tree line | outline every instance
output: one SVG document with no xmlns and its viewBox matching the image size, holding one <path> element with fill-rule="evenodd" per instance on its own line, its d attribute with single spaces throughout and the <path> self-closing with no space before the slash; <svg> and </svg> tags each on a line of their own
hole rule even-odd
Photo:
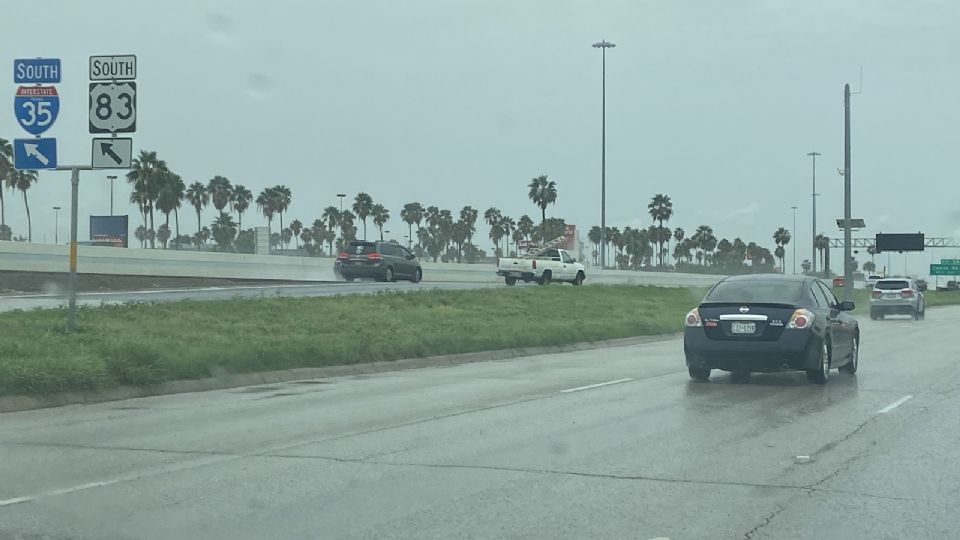
<svg viewBox="0 0 960 540">
<path fill-rule="evenodd" d="M 674 215 L 673 204 L 669 196 L 655 193 L 647 207 L 652 224 L 645 228 L 625 227 L 622 231 L 617 227 L 607 227 L 604 231 L 598 225 L 592 226 L 587 235 L 594 248 L 594 252 L 599 252 L 602 243 L 606 253 L 611 253 L 611 246 L 615 251 L 613 262 L 615 267 L 621 269 L 637 269 L 651 267 L 665 269 L 671 255 L 674 261 L 674 269 L 681 271 L 713 271 L 725 273 L 738 273 L 748 271 L 772 272 L 778 258 L 783 272 L 786 245 L 792 240 L 792 233 L 782 226 L 775 231 L 772 237 L 776 246 L 773 252 L 755 242 L 745 242 L 739 237 L 732 240 L 718 239 L 709 225 L 700 225 L 691 236 L 681 227 L 671 229 L 666 225 Z M 746 260 L 752 261 L 749 267 L 745 264 Z"/>
</svg>

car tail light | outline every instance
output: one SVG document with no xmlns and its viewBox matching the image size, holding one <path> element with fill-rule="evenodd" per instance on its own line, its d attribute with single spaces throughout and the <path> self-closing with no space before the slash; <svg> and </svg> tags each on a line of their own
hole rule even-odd
<svg viewBox="0 0 960 540">
<path fill-rule="evenodd" d="M 372 252 L 367 255 L 367 259 L 370 260 L 382 260 L 382 256 L 380 253 L 376 252 Z"/>
<path fill-rule="evenodd" d="M 872 291 L 872 297 L 875 298 L 881 298 L 882 296 L 882 292 L 879 290 L 876 290 Z"/>
<path fill-rule="evenodd" d="M 534 259 L 532 262 L 532 269 L 536 270 L 537 268 L 537 261 Z"/>
<path fill-rule="evenodd" d="M 914 296 L 914 291 L 911 289 L 907 288 L 900 290 L 900 295 L 905 298 L 909 298 Z"/>
<path fill-rule="evenodd" d="M 805 309 L 797 309 L 792 315 L 787 327 L 790 329 L 804 329 L 810 327 L 815 319 L 815 314 Z"/>
<path fill-rule="evenodd" d="M 685 326 L 690 327 L 702 327 L 702 322 L 700 317 L 699 310 L 695 308 L 689 312 L 686 316 L 685 321 Z"/>
<path fill-rule="evenodd" d="M 349 253 L 345 252 L 341 252 L 338 258 L 341 259 L 349 259 Z"/>
</svg>

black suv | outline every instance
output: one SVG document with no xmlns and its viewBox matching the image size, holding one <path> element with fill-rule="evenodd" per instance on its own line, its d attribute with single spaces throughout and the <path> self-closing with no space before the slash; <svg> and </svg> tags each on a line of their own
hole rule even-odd
<svg viewBox="0 0 960 540">
<path fill-rule="evenodd" d="M 378 280 L 391 282 L 400 279 L 407 279 L 415 283 L 422 280 L 422 269 L 414 254 L 403 246 L 395 242 L 374 241 L 351 241 L 340 254 L 335 265 L 341 276 L 348 282 L 358 278 L 373 278 Z"/>
</svg>

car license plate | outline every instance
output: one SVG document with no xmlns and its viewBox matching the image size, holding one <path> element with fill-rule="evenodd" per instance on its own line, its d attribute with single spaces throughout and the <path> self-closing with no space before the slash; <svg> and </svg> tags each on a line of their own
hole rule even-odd
<svg viewBox="0 0 960 540">
<path fill-rule="evenodd" d="M 756 323 L 752 322 L 733 322 L 731 326 L 731 332 L 735 334 L 751 334 L 755 333 L 756 329 Z"/>
<path fill-rule="evenodd" d="M 509 277 L 513 277 L 517 278 L 521 277 L 521 273 L 519 272 L 509 272 L 508 275 Z"/>
</svg>

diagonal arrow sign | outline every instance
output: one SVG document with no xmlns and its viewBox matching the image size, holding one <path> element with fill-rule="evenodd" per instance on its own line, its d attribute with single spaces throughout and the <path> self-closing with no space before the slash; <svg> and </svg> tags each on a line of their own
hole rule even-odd
<svg viewBox="0 0 960 540">
<path fill-rule="evenodd" d="M 28 143 L 24 144 L 25 154 L 28 156 L 36 158 L 39 161 L 46 167 L 49 163 L 49 159 L 45 155 L 40 152 L 38 148 L 39 144 L 32 144 Z"/>
<path fill-rule="evenodd" d="M 117 153 L 112 150 L 113 143 L 105 142 L 100 142 L 101 151 L 102 155 L 109 156 L 115 163 L 119 165 L 122 163 L 122 159 Z"/>
</svg>

